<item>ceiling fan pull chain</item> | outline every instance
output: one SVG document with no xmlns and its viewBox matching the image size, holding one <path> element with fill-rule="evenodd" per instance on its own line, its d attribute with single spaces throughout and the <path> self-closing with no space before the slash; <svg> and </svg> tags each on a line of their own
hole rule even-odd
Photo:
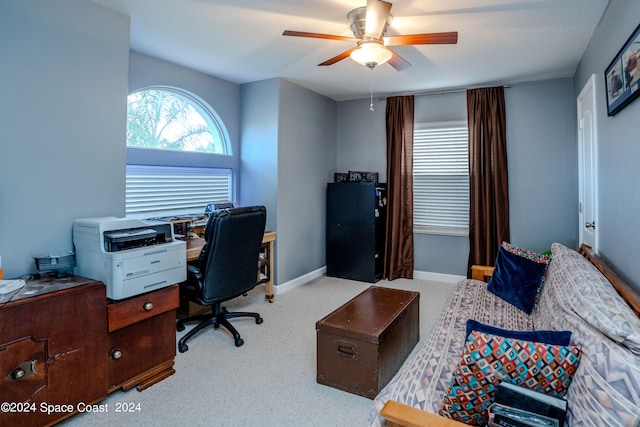
<svg viewBox="0 0 640 427">
<path fill-rule="evenodd" d="M 373 112 L 374 111 L 373 98 L 373 67 L 371 67 L 370 70 L 370 105 L 369 110 Z"/>
</svg>

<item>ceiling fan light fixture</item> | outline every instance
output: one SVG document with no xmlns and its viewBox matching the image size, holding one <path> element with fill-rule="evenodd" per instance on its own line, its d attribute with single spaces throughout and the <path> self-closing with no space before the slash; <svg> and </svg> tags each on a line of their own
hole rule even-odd
<svg viewBox="0 0 640 427">
<path fill-rule="evenodd" d="M 371 19 L 367 20 L 367 7 L 359 7 L 350 11 L 347 15 L 347 19 L 349 23 L 351 31 L 353 32 L 355 38 L 362 39 L 366 36 L 373 34 L 373 25 L 377 19 L 372 14 Z M 382 37 L 386 35 L 389 29 L 393 19 L 393 16 L 389 13 L 387 17 L 381 34 L 374 35 L 377 37 Z M 369 22 L 369 26 L 367 26 L 367 22 Z"/>
<path fill-rule="evenodd" d="M 372 68 L 378 65 L 384 64 L 392 58 L 393 54 L 390 49 L 389 49 L 376 40 L 364 41 L 360 43 L 358 49 L 352 51 L 350 55 L 351 59 L 360 64 Z"/>
</svg>

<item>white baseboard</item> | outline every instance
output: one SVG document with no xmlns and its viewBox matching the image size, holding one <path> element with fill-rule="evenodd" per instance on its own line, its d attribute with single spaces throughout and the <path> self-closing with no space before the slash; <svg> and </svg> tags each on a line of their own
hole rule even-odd
<svg viewBox="0 0 640 427">
<path fill-rule="evenodd" d="M 414 279 L 434 281 L 439 282 L 452 283 L 456 283 L 463 279 L 467 277 L 456 275 L 433 272 L 418 271 L 414 271 Z"/>
<path fill-rule="evenodd" d="M 326 273 L 326 265 L 314 271 L 308 273 L 304 275 L 289 281 L 278 285 L 274 287 L 274 292 L 277 294 L 281 294 L 303 284 L 322 276 Z"/>
<path fill-rule="evenodd" d="M 297 287 L 326 274 L 326 265 L 316 270 L 274 287 L 276 295 L 281 294 Z M 450 283 L 456 283 L 465 278 L 465 276 L 456 275 L 432 272 L 414 271 L 414 279 Z"/>
</svg>

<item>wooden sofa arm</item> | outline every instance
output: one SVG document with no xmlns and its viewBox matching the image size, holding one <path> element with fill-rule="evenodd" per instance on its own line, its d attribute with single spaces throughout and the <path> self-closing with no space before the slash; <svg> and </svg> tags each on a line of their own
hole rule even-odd
<svg viewBox="0 0 640 427">
<path fill-rule="evenodd" d="M 471 267 L 472 279 L 480 280 L 487 282 L 491 276 L 493 272 L 495 267 L 491 266 L 474 265 Z"/>
<path fill-rule="evenodd" d="M 423 427 L 427 426 L 432 427 L 464 427 L 466 425 L 457 421 L 446 418 L 436 414 L 430 413 L 395 401 L 389 400 L 383 407 L 381 414 L 387 421 L 387 425 L 391 427 Z"/>
</svg>

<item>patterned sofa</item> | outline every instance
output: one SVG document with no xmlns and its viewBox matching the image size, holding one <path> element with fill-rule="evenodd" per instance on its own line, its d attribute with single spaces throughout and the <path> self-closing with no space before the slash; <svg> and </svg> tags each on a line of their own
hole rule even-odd
<svg viewBox="0 0 640 427">
<path fill-rule="evenodd" d="M 552 256 L 537 308 L 529 315 L 508 303 L 487 290 L 487 283 L 472 279 L 462 280 L 451 294 L 436 326 L 421 348 L 406 362 L 398 373 L 374 400 L 369 422 L 372 426 L 388 425 L 380 413 L 387 401 L 394 401 L 438 415 L 443 397 L 449 385 L 453 371 L 459 363 L 464 346 L 467 319 L 474 319 L 482 323 L 510 330 L 572 330 L 571 344 L 582 348 L 582 358 L 565 397 L 569 403 L 565 426 L 640 426 L 640 320 L 600 271 L 582 255 L 558 243 L 553 243 Z M 408 407 L 408 412 L 422 412 Z"/>
</svg>

